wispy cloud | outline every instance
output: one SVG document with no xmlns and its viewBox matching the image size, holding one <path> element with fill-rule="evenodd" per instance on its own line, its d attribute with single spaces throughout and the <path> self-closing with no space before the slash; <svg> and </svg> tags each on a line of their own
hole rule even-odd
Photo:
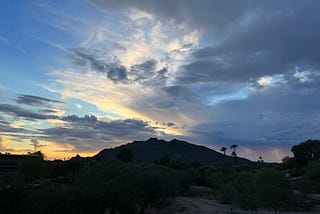
<svg viewBox="0 0 320 214">
<path fill-rule="evenodd" d="M 9 44 L 9 40 L 5 37 L 1 35 L 0 36 L 0 41 L 4 43 Z"/>
<path fill-rule="evenodd" d="M 153 128 L 148 123 L 141 120 L 136 119 L 132 119 L 118 120 L 107 122 L 99 121 L 95 116 L 89 116 L 81 117 L 74 115 L 70 116 L 64 117 L 61 119 L 66 122 L 65 126 L 61 127 L 54 127 L 40 130 L 41 133 L 46 136 L 50 140 L 59 143 L 63 144 L 67 143 L 71 144 L 76 148 L 80 150 L 94 150 L 98 148 L 109 147 L 116 145 L 125 141 L 129 139 L 143 139 L 149 136 L 157 136 L 157 131 Z"/>
<path fill-rule="evenodd" d="M 21 94 L 23 95 L 19 95 L 17 99 L 15 101 L 20 104 L 24 104 L 29 105 L 43 107 L 49 107 L 53 104 L 63 104 L 63 102 L 56 100 L 46 98 L 32 95 Z"/>
<path fill-rule="evenodd" d="M 44 120 L 51 119 L 58 119 L 58 116 L 49 114 L 44 114 L 38 113 L 28 110 L 22 108 L 11 104 L 0 104 L 0 112 L 4 112 L 5 113 L 13 115 L 11 116 L 21 117 L 27 119 L 32 119 L 30 120 L 36 119 L 40 119 Z"/>
<path fill-rule="evenodd" d="M 319 2 L 313 1 L 269 1 L 257 3 L 253 1 L 225 1 L 221 2 L 211 1 L 204 2 L 192 1 L 183 2 L 174 0 L 154 1 L 92 0 L 93 4 L 83 1 L 79 2 L 76 6 L 56 2 L 44 3 L 36 2 L 33 8 L 39 8 L 32 15 L 36 28 L 31 32 L 23 32 L 32 38 L 64 51 L 60 62 L 50 64 L 50 71 L 47 76 L 50 82 L 40 85 L 53 97 L 61 97 L 61 100 L 23 94 L 5 104 L 0 104 L 0 128 L 6 136 L 18 139 L 20 136 L 13 136 L 15 131 L 21 132 L 29 143 L 32 135 L 38 135 L 36 139 L 49 145 L 45 150 L 68 151 L 88 151 L 128 141 L 134 137 L 143 138 L 148 135 L 164 137 L 185 137 L 196 143 L 220 145 L 236 143 L 244 147 L 242 154 L 258 155 L 261 151 L 254 153 L 255 146 L 265 147 L 267 155 L 277 160 L 284 154 L 282 145 L 290 145 L 306 138 L 319 138 L 319 107 L 318 96 L 320 89 L 319 39 L 320 35 L 318 13 Z M 11 43 L 11 37 L 0 36 L 0 43 Z M 91 113 L 97 116 L 83 116 Z M 28 131 L 36 132 L 31 134 L 24 134 Z"/>
</svg>

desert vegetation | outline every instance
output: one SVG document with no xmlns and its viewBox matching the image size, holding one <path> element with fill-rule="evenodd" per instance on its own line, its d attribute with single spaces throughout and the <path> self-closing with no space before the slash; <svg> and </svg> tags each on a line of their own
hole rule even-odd
<svg viewBox="0 0 320 214">
<path fill-rule="evenodd" d="M 18 164 L 18 173 L 1 175 L 0 184 L 0 210 L 5 213 L 145 213 L 150 207 L 160 210 L 168 206 L 176 196 L 196 196 L 189 191 L 191 186 L 205 186 L 212 189 L 212 196 L 221 202 L 233 204 L 244 210 L 260 210 L 287 211 L 295 210 L 304 211 L 310 209 L 315 202 L 309 195 L 320 193 L 320 174 L 319 149 L 320 142 L 316 140 L 309 140 L 291 148 L 295 157 L 284 157 L 283 163 L 271 164 L 260 161 L 239 164 L 235 161 L 230 160 L 214 165 L 210 165 L 197 161 L 189 161 L 174 159 L 164 156 L 152 163 L 138 162 L 133 161 L 134 153 L 129 149 L 121 149 L 116 157 L 111 160 L 75 157 L 67 161 L 58 160 L 46 161 L 41 153 L 33 154 L 38 158 L 28 159 L 22 159 Z"/>
</svg>

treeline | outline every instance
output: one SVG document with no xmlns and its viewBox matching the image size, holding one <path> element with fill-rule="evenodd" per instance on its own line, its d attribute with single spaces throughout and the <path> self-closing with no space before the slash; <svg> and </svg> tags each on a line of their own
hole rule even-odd
<svg viewBox="0 0 320 214">
<path fill-rule="evenodd" d="M 212 194 L 222 203 L 239 205 L 238 206 L 245 210 L 256 210 L 260 208 L 277 211 L 281 210 L 283 211 L 304 209 L 304 203 L 303 198 L 298 196 L 293 193 L 293 190 L 288 178 L 285 177 L 285 173 L 281 171 L 281 165 L 275 166 L 259 162 L 243 165 L 235 165 L 231 162 L 227 162 L 223 164 L 213 167 L 203 166 L 196 162 L 187 164 L 174 161 L 170 161 L 163 159 L 158 162 L 158 164 L 169 166 L 174 169 L 177 169 L 184 173 L 191 180 L 191 184 L 194 185 L 207 186 L 212 188 Z"/>
<path fill-rule="evenodd" d="M 22 170 L 26 172 L 8 176 L 0 181 L 0 210 L 5 213 L 106 213 L 143 213 L 146 209 L 151 207 L 160 209 L 169 205 L 169 199 L 186 193 L 191 183 L 190 179 L 183 172 L 166 167 L 154 164 L 136 164 L 119 160 L 93 162 L 80 159 L 68 161 L 44 161 L 40 162 L 36 160 L 32 163 L 23 163 Z"/>
<path fill-rule="evenodd" d="M 188 184 L 185 184 L 184 177 L 181 173 L 163 168 L 150 165 L 138 165 L 116 161 L 109 161 L 107 162 L 101 162 L 87 166 L 79 173 L 74 176 L 73 181 L 69 184 L 47 186 L 43 189 L 29 192 L 21 204 L 21 210 L 27 213 L 104 213 L 107 211 L 110 213 L 120 212 L 121 213 L 143 213 L 148 206 L 159 208 L 166 207 L 169 203 L 168 199 L 173 197 L 186 191 Z"/>
<path fill-rule="evenodd" d="M 77 157 L 67 161 L 44 161 L 41 155 L 39 159 L 29 159 L 20 163 L 20 172 L 14 175 L 7 176 L 0 178 L 0 210 L 5 213 L 133 213 L 143 213 L 150 208 L 162 209 L 168 206 L 175 196 L 196 196 L 189 190 L 192 185 L 205 186 L 212 188 L 212 195 L 223 203 L 235 204 L 245 210 L 256 210 L 261 208 L 269 210 L 305 210 L 313 204 L 308 195 L 310 193 L 320 193 L 320 184 L 319 141 L 307 141 L 292 148 L 295 157 L 285 157 L 282 164 L 271 164 L 260 162 L 252 162 L 248 164 L 238 164 L 232 161 L 213 166 L 204 165 L 199 162 L 184 162 L 163 157 L 151 164 L 141 163 L 132 163 L 133 155 L 130 150 L 121 150 L 117 156 L 117 160 L 112 161 L 85 159 Z"/>
<path fill-rule="evenodd" d="M 282 169 L 286 171 L 290 176 L 296 178 L 295 182 L 293 182 L 293 188 L 297 189 L 303 196 L 306 202 L 308 203 L 308 196 L 307 198 L 308 193 L 312 193 L 319 194 L 320 192 L 320 140 L 308 140 L 298 145 L 293 146 L 291 150 L 295 157 L 284 157 L 282 160 L 283 164 L 282 165 Z"/>
</svg>

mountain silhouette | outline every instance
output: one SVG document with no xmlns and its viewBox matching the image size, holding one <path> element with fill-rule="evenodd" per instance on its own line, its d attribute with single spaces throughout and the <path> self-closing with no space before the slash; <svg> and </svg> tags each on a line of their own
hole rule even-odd
<svg viewBox="0 0 320 214">
<path fill-rule="evenodd" d="M 216 164 L 227 161 L 231 161 L 237 164 L 249 163 L 250 161 L 244 158 L 234 157 L 227 156 L 206 147 L 189 143 L 185 141 L 181 141 L 176 139 L 170 141 L 166 141 L 161 139 L 151 138 L 146 141 L 136 141 L 123 145 L 113 148 L 103 150 L 93 157 L 94 159 L 99 160 L 105 160 L 116 159 L 120 151 L 124 149 L 132 151 L 133 157 L 133 162 L 153 162 L 163 157 L 167 157 L 173 160 L 177 160 L 189 162 L 194 161 L 198 161 L 204 164 Z"/>
</svg>

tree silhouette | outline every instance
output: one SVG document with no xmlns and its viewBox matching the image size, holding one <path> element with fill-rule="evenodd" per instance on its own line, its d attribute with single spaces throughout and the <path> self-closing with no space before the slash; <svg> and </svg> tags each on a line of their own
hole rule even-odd
<svg viewBox="0 0 320 214">
<path fill-rule="evenodd" d="M 230 147 L 232 150 L 233 148 L 233 151 L 231 155 L 232 156 L 236 157 L 237 156 L 236 151 L 237 145 L 236 144 L 232 144 Z"/>
<path fill-rule="evenodd" d="M 316 161 L 320 160 L 320 141 L 318 140 L 308 140 L 304 142 L 303 142 L 298 145 L 293 146 L 291 150 L 292 151 L 294 155 L 294 159 L 300 164 L 303 165 L 303 166 L 308 164 L 309 162 Z"/>
<path fill-rule="evenodd" d="M 225 154 L 223 155 L 226 155 L 226 152 L 227 148 L 226 147 L 222 147 L 220 151 L 221 151 Z"/>
<path fill-rule="evenodd" d="M 270 208 L 277 212 L 280 208 L 284 208 L 292 206 L 292 202 L 293 194 L 290 184 L 289 180 L 286 179 L 280 172 L 275 169 L 271 168 L 261 168 L 255 175 L 254 184 L 256 191 L 256 198 L 261 207 Z"/>
</svg>

